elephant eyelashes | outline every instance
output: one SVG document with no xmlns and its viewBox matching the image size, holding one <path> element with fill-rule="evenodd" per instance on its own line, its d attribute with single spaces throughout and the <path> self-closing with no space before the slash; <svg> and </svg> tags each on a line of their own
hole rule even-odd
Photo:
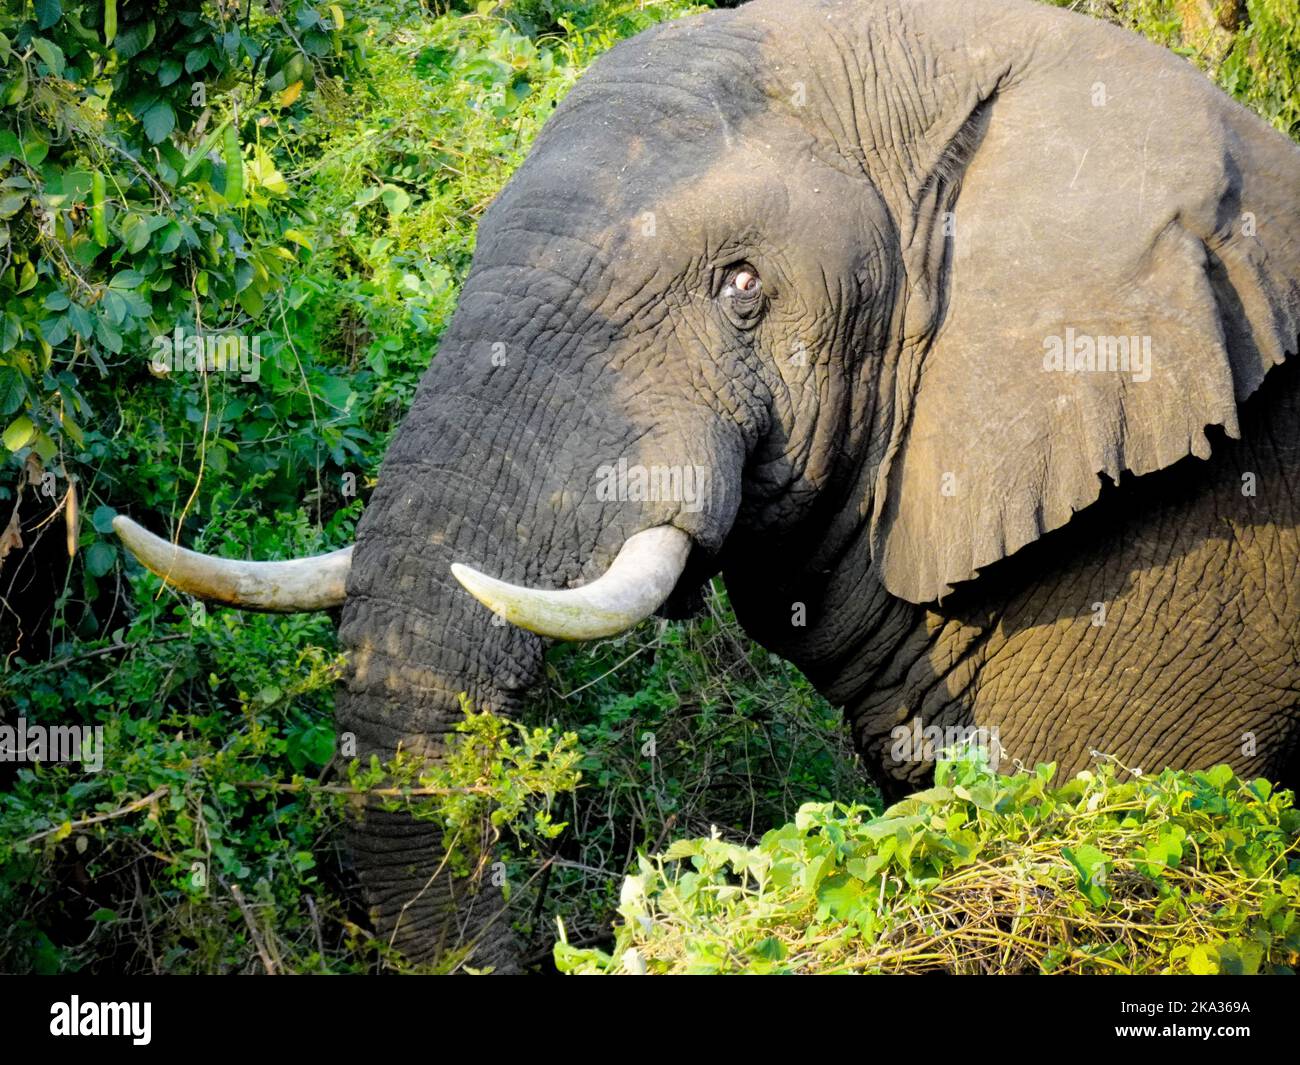
<svg viewBox="0 0 1300 1065">
<path fill-rule="evenodd" d="M 732 321 L 739 326 L 752 324 L 761 309 L 763 288 L 762 282 L 755 269 L 747 264 L 742 264 L 727 270 L 727 279 L 720 294 L 724 307 Z"/>
</svg>

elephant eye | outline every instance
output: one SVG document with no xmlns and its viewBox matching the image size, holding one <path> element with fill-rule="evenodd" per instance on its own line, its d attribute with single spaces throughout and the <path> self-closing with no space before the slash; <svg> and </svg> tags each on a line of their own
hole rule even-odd
<svg viewBox="0 0 1300 1065">
<path fill-rule="evenodd" d="M 724 316 L 738 329 L 749 330 L 755 327 L 761 319 L 766 302 L 763 283 L 755 267 L 747 261 L 740 261 L 714 273 L 714 285 L 721 283 L 721 287 L 714 289 L 719 308 Z"/>
<path fill-rule="evenodd" d="M 722 275 L 726 280 L 720 293 L 722 311 L 735 327 L 746 330 L 755 326 L 760 319 L 765 302 L 763 295 L 763 284 L 755 268 L 746 262 L 729 267 Z"/>
<path fill-rule="evenodd" d="M 756 272 L 749 266 L 745 265 L 732 269 L 724 290 L 727 295 L 741 301 L 753 300 L 761 293 L 762 283 Z"/>
</svg>

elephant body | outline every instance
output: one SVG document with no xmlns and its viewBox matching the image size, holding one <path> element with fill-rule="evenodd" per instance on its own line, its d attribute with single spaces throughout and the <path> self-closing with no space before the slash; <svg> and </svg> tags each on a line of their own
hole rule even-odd
<svg viewBox="0 0 1300 1065">
<path fill-rule="evenodd" d="M 916 736 L 998 741 L 1001 769 L 1055 760 L 1062 780 L 1089 765 L 1096 751 L 1135 770 L 1232 764 L 1236 771 L 1300 787 L 1300 368 L 1289 364 L 1242 408 L 1242 440 L 1219 440 L 1209 461 L 1192 459 L 1142 479 L 1127 478 L 1067 526 L 996 566 L 942 603 L 916 605 L 889 595 L 871 572 L 866 553 L 849 544 L 838 565 L 824 573 L 783 582 L 774 598 L 768 552 L 734 563 L 725 576 L 738 615 L 754 637 L 800 666 L 828 700 L 844 707 L 859 751 L 887 795 L 923 785 L 932 767 L 932 745 L 917 744 Z M 820 624 L 791 626 L 789 603 L 803 603 Z"/>
<path fill-rule="evenodd" d="M 362 756 L 438 758 L 466 695 L 477 706 L 512 715 L 541 672 L 544 644 L 537 634 L 495 619 L 474 596 L 515 618 L 453 564 L 503 579 L 512 604 L 589 583 L 648 530 L 690 545 L 666 608 L 676 610 L 719 571 L 749 633 L 800 667 L 849 717 L 858 744 L 887 788 L 921 783 L 933 752 L 908 741 L 931 727 L 978 726 L 995 732 L 1002 768 L 1049 759 L 1073 773 L 1097 750 L 1143 770 L 1219 763 L 1292 781 L 1300 721 L 1300 407 L 1295 356 L 1300 323 L 1300 150 L 1177 57 L 1111 25 L 1026 0 L 761 0 L 660 25 L 602 55 L 555 110 L 523 164 L 485 214 L 458 307 L 385 459 L 351 558 L 340 635 L 352 665 L 337 699 L 337 722 Z M 417 962 L 468 946 L 473 964 L 509 968 L 513 954 L 501 897 L 442 868 L 436 828 L 374 808 L 351 833 L 359 871 L 383 935 Z M 610 471 L 636 468 L 669 490 L 608 490 Z"/>
</svg>

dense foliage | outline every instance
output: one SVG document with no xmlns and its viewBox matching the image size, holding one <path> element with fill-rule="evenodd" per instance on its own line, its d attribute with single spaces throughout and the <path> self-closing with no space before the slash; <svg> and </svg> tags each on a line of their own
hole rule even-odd
<svg viewBox="0 0 1300 1065">
<path fill-rule="evenodd" d="M 975 759 L 939 762 L 935 785 L 870 818 L 860 808 L 839 803 L 805 804 L 792 823 L 768 832 L 754 848 L 737 845 L 717 836 L 678 841 L 658 857 L 639 859 L 639 872 L 623 881 L 614 953 L 557 944 L 556 960 L 563 972 L 612 973 L 1225 973 L 1292 972 L 1300 954 L 1300 816 L 1289 792 L 1274 792 L 1268 781 L 1241 782 L 1227 767 L 1146 777 L 1106 763 L 1053 788 L 1051 764 L 1008 777 L 995 774 Z"/>
<path fill-rule="evenodd" d="M 696 9 L 684 0 L 507 0 L 503 3 L 267 0 L 16 0 L 0 17 L 0 720 L 104 727 L 104 768 L 0 762 L 0 969 L 22 971 L 354 971 L 372 968 L 386 953 L 369 938 L 338 828 L 359 790 L 377 786 L 378 771 L 336 753 L 330 692 L 341 667 L 330 616 L 267 617 L 203 607 L 124 561 L 110 533 L 113 514 L 125 511 L 200 549 L 261 559 L 303 554 L 347 543 L 391 434 L 435 349 L 472 255 L 475 224 L 553 107 L 595 55 L 654 21 Z M 607 943 L 622 877 L 638 855 L 717 826 L 727 840 L 748 845 L 809 802 L 873 802 L 834 714 L 798 674 L 745 640 L 718 593 L 700 621 L 651 624 L 617 640 L 557 650 L 526 728 L 469 716 L 455 758 L 392 797 L 444 822 L 449 841 L 493 840 L 527 954 L 549 965 L 554 915 L 563 917 L 571 944 Z M 1300 42 L 1291 0 L 1219 4 L 1203 27 L 1171 0 L 1121 0 L 1094 8 L 1188 54 L 1281 129 L 1296 134 Z M 261 356 L 254 364 L 198 367 L 185 342 L 230 339 Z"/>
</svg>

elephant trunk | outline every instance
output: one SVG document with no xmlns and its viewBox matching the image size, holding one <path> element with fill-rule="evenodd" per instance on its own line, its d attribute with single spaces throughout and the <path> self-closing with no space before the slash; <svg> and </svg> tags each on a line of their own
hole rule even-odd
<svg viewBox="0 0 1300 1065">
<path fill-rule="evenodd" d="M 477 710 L 513 716 L 542 670 L 543 639 L 518 625 L 566 638 L 588 638 L 624 628 L 652 610 L 675 588 L 693 548 L 717 549 L 735 516 L 745 446 L 710 410 L 680 405 L 671 438 L 642 419 L 646 398 L 621 396 L 619 375 L 599 373 L 620 341 L 607 330 L 586 333 L 558 355 L 535 333 L 547 323 L 544 313 L 511 322 L 500 293 L 470 277 L 451 325 L 388 452 L 358 531 L 339 635 L 351 665 L 335 706 L 340 734 L 352 733 L 363 765 L 375 754 L 384 762 L 398 751 L 437 762 L 460 720 L 462 692 Z M 411 960 L 429 961 L 469 947 L 465 964 L 506 969 L 513 965 L 510 919 L 498 890 L 471 881 L 445 861 L 442 826 L 371 806 L 351 832 L 356 864 L 380 934 Z M 628 467 L 707 470 L 707 491 L 622 491 L 609 475 Z"/>
<path fill-rule="evenodd" d="M 336 698 L 336 721 L 341 740 L 352 739 L 363 767 L 376 755 L 385 764 L 400 753 L 428 764 L 441 761 L 462 717 L 462 693 L 475 710 L 515 716 L 524 690 L 537 676 L 541 665 L 541 639 L 513 627 L 492 625 L 492 616 L 457 585 L 449 570 L 455 557 L 467 552 L 478 558 L 501 558 L 481 544 L 482 525 L 476 521 L 427 523 L 403 517 L 432 504 L 414 485 L 414 471 L 391 459 L 361 526 L 339 636 L 349 655 L 350 671 Z M 516 958 L 502 894 L 480 877 L 466 876 L 448 857 L 444 824 L 417 818 L 409 808 L 387 809 L 376 799 L 348 827 L 347 837 L 378 937 L 412 963 L 428 963 L 461 954 L 470 965 L 508 971 Z M 439 506 L 449 511 L 466 504 L 447 500 Z M 480 842 L 460 841 L 473 856 Z"/>
<path fill-rule="evenodd" d="M 475 708 L 513 717 L 542 666 L 542 639 L 499 622 L 456 583 L 451 567 L 462 559 L 515 578 L 545 579 L 529 562 L 532 538 L 512 536 L 517 526 L 502 520 L 510 493 L 521 491 L 493 433 L 472 440 L 454 416 L 448 388 L 432 387 L 430 374 L 386 457 L 380 479 L 359 528 L 339 634 L 349 657 L 349 673 L 336 697 L 336 720 L 341 739 L 350 735 L 364 767 L 374 754 L 385 764 L 398 753 L 431 763 L 440 761 L 462 715 L 462 694 Z M 411 962 L 428 963 L 461 953 L 472 966 L 510 969 L 515 955 L 501 893 L 481 878 L 479 883 L 449 862 L 443 825 L 373 802 L 348 829 L 349 842 L 378 936 Z M 480 407 L 476 412 L 492 425 L 492 412 Z"/>
</svg>

